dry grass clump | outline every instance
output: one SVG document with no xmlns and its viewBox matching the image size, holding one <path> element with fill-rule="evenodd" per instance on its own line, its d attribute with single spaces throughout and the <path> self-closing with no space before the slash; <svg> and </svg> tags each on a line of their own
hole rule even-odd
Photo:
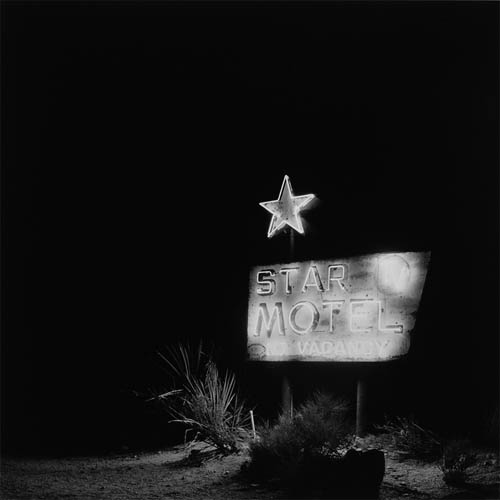
<svg viewBox="0 0 500 500">
<path fill-rule="evenodd" d="M 224 455 L 240 451 L 243 441 L 249 437 L 249 413 L 244 402 L 238 397 L 235 378 L 234 374 L 227 372 L 221 375 L 211 357 L 203 352 L 201 344 L 196 348 L 179 344 L 166 350 L 166 354 L 158 353 L 174 377 L 174 387 L 166 392 L 156 395 L 153 399 L 160 402 L 171 418 L 170 422 L 180 423 L 186 427 L 186 433 L 194 434 L 193 440 L 201 441 L 215 447 L 218 452 Z"/>
<path fill-rule="evenodd" d="M 468 473 L 467 469 L 476 463 L 476 456 L 472 450 L 472 445 L 470 441 L 466 439 L 452 439 L 444 447 L 440 467 L 443 473 L 443 480 L 450 485 L 460 485 L 465 483 Z"/>
<path fill-rule="evenodd" d="M 376 427 L 381 431 L 390 437 L 391 446 L 397 450 L 400 454 L 401 458 L 411 458 L 429 462 L 437 461 L 441 456 L 442 452 L 442 445 L 441 441 L 435 433 L 422 427 L 412 417 L 395 417 L 384 424 Z"/>
</svg>

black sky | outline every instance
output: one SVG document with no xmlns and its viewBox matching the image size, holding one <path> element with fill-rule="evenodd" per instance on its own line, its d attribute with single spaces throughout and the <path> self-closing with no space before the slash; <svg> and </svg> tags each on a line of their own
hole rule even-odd
<svg viewBox="0 0 500 500">
<path fill-rule="evenodd" d="M 155 350 L 176 339 L 208 339 L 219 345 L 221 361 L 243 372 L 249 266 L 287 260 L 287 237 L 265 238 L 270 217 L 257 203 L 276 198 L 284 173 L 289 174 L 296 194 L 315 193 L 321 202 L 306 215 L 308 235 L 297 239 L 297 259 L 339 257 L 381 251 L 432 251 L 432 259 L 410 358 L 404 368 L 409 388 L 402 397 L 416 412 L 463 414 L 463 422 L 498 405 L 498 186 L 498 2 L 243 3 L 91 2 L 2 2 L 3 217 L 2 440 L 10 450 L 67 442 L 120 440 L 143 423 L 142 410 L 123 395 L 128 391 L 161 384 L 154 367 Z M 253 367 L 244 384 L 252 391 L 270 399 L 262 369 Z M 381 374 L 382 385 L 393 383 L 389 370 Z M 332 366 L 328 378 L 339 375 Z"/>
</svg>

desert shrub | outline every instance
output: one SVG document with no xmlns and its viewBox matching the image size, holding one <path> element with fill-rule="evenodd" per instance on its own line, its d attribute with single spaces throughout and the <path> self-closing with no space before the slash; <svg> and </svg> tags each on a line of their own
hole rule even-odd
<svg viewBox="0 0 500 500">
<path fill-rule="evenodd" d="M 494 449 L 498 450 L 500 442 L 500 433 L 499 410 L 498 402 L 496 407 L 485 415 L 484 421 L 481 423 L 482 435 L 482 439 L 485 444 Z"/>
<path fill-rule="evenodd" d="M 384 424 L 376 427 L 383 432 L 388 434 L 392 445 L 396 450 L 400 452 L 402 458 L 412 458 L 427 461 L 433 461 L 438 460 L 441 455 L 442 446 L 439 438 L 431 431 L 422 427 L 412 417 L 397 417 L 388 421 Z"/>
<path fill-rule="evenodd" d="M 308 462 L 325 463 L 336 457 L 340 457 L 353 441 L 352 430 L 352 425 L 349 418 L 349 407 L 346 402 L 323 393 L 316 393 L 313 397 L 300 407 L 293 418 L 282 415 L 274 426 L 267 425 L 259 431 L 259 438 L 250 444 L 250 461 L 245 472 L 254 480 L 263 481 L 274 481 L 294 484 L 299 480 L 303 472 L 303 464 Z"/>
<path fill-rule="evenodd" d="M 159 353 L 160 358 L 164 361 L 174 378 L 173 388 L 168 391 L 155 395 L 153 399 L 161 403 L 163 408 L 171 418 L 170 422 L 180 423 L 185 426 L 186 432 L 194 436 L 193 440 L 201 441 L 213 446 L 222 454 L 227 454 L 237 452 L 241 449 L 241 444 L 248 435 L 249 413 L 244 402 L 238 397 L 235 376 L 231 373 L 220 374 L 211 356 L 204 353 L 201 346 L 194 348 L 180 344 L 173 348 L 169 348 L 166 354 Z"/>
<path fill-rule="evenodd" d="M 467 469 L 476 462 L 476 456 L 471 450 L 471 441 L 464 439 L 453 439 L 444 445 L 440 467 L 443 473 L 443 479 L 447 484 L 454 485 L 459 485 L 464 483 L 467 477 Z"/>
</svg>

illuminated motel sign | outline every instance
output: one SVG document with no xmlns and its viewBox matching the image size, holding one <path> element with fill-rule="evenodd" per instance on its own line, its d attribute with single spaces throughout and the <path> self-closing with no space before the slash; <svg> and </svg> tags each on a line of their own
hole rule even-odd
<svg viewBox="0 0 500 500">
<path fill-rule="evenodd" d="M 425 280 L 430 253 L 409 253 L 376 254 L 339 260 L 299 262 L 255 267 L 251 270 L 248 317 L 248 356 L 250 360 L 271 361 L 303 360 L 308 361 L 380 361 L 398 358 L 406 354 L 410 346 L 410 333 L 413 328 Z"/>
</svg>

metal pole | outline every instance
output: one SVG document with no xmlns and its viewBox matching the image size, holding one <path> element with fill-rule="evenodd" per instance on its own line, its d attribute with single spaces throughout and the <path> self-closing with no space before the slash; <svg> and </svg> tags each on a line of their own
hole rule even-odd
<svg viewBox="0 0 500 500">
<path fill-rule="evenodd" d="M 285 362 L 283 371 L 282 382 L 282 414 L 291 418 L 293 417 L 293 394 L 291 382 L 287 372 L 288 372 L 288 367 Z M 293 228 L 289 228 L 289 258 L 292 262 L 294 258 L 295 243 L 294 238 L 295 237 Z"/>
<path fill-rule="evenodd" d="M 292 389 L 291 385 L 290 380 L 285 371 L 282 378 L 282 411 L 284 416 L 293 417 L 293 400 Z"/>
<path fill-rule="evenodd" d="M 289 255 L 290 261 L 293 261 L 295 257 L 295 236 L 294 231 L 291 227 L 290 229 L 289 236 Z"/>
<path fill-rule="evenodd" d="M 252 425 L 253 438 L 255 441 L 256 437 L 256 434 L 255 423 L 254 419 L 253 410 L 250 410 L 251 425 Z"/>
<path fill-rule="evenodd" d="M 366 429 L 366 391 L 367 393 L 366 380 L 364 375 L 360 374 L 358 378 L 357 385 L 356 417 L 356 436 L 363 437 L 365 433 Z"/>
</svg>

